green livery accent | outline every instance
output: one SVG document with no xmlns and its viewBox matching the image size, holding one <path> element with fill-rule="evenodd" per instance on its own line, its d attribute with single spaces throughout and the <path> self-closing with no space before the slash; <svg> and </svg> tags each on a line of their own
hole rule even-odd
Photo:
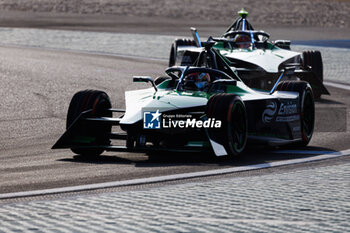
<svg viewBox="0 0 350 233">
<path fill-rule="evenodd" d="M 212 94 L 211 93 L 207 93 L 202 91 L 176 91 L 175 93 L 180 96 L 183 96 L 196 97 L 209 99 Z"/>
<path fill-rule="evenodd" d="M 227 86 L 226 91 L 226 93 L 234 93 L 238 95 L 238 96 L 242 96 L 247 93 L 248 93 L 248 91 L 241 88 L 237 86 Z"/>
<path fill-rule="evenodd" d="M 170 80 L 166 80 L 164 81 L 157 86 L 158 89 L 166 89 L 169 85 Z"/>
<path fill-rule="evenodd" d="M 243 9 L 245 8 L 243 8 L 239 11 L 238 12 L 239 16 L 243 18 L 247 18 L 248 16 L 248 12 Z"/>
<path fill-rule="evenodd" d="M 202 147 L 208 148 L 210 147 L 210 143 L 207 141 L 189 141 L 186 146 L 196 147 L 200 147 L 204 148 Z"/>
</svg>

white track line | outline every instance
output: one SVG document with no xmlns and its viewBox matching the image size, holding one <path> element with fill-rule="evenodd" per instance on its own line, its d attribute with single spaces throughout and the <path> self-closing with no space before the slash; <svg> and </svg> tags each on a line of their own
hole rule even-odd
<svg viewBox="0 0 350 233">
<path fill-rule="evenodd" d="M 324 85 L 333 87 L 341 89 L 348 90 L 350 91 L 350 85 L 346 84 L 334 83 L 335 82 L 325 81 L 323 83 Z"/>
<path fill-rule="evenodd" d="M 10 193 L 0 194 L 0 199 L 19 198 L 32 196 L 53 194 L 62 193 L 99 189 L 132 185 L 137 185 L 153 183 L 170 181 L 174 180 L 185 179 L 193 178 L 226 174 L 238 172 L 283 166 L 303 163 L 316 161 L 335 158 L 350 155 L 350 149 L 342 151 L 319 155 L 306 158 L 294 159 L 290 160 L 259 164 L 244 166 L 213 170 L 180 174 L 146 178 L 136 179 L 123 181 L 109 182 L 95 184 L 74 186 L 68 187 L 48 189 L 31 191 Z"/>
<path fill-rule="evenodd" d="M 312 155 L 329 154 L 336 153 L 333 151 L 325 151 L 309 150 L 277 150 L 275 151 L 269 151 L 269 153 L 278 154 L 299 154 L 308 155 L 308 154 Z"/>
</svg>

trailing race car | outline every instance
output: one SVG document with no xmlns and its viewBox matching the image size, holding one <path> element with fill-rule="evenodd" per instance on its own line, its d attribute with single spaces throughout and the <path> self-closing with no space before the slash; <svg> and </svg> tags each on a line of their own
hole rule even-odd
<svg viewBox="0 0 350 233">
<path fill-rule="evenodd" d="M 294 72 L 294 67 L 286 67 L 281 72 L 278 79 L 270 91 L 257 91 L 244 84 L 227 62 L 225 57 L 211 47 L 216 43 L 210 40 L 204 43 L 197 61 L 196 66 L 174 66 L 166 69 L 167 76 L 158 78 L 154 81 L 149 77 L 142 76 L 134 77 L 133 82 L 150 82 L 153 87 L 146 89 L 125 92 L 126 110 L 112 109 L 109 97 L 105 92 L 93 90 L 80 91 L 74 95 L 69 106 L 67 117 L 67 130 L 54 145 L 52 149 L 69 148 L 75 153 L 83 155 L 98 155 L 105 151 L 144 152 L 172 151 L 179 152 L 212 152 L 217 156 L 234 156 L 240 154 L 248 146 L 258 144 L 274 146 L 287 145 L 306 146 L 312 137 L 314 124 L 314 101 L 311 86 L 305 81 L 280 81 L 285 76 L 291 76 Z M 119 126 L 123 132 L 111 133 L 112 126 Z M 123 145 L 111 144 L 111 139 L 122 140 Z M 112 117 L 112 113 L 120 113 L 120 117 Z"/>
<path fill-rule="evenodd" d="M 291 42 L 286 40 L 277 40 L 273 42 L 268 41 L 270 35 L 263 31 L 255 31 L 247 19 L 248 13 L 242 9 L 239 13 L 239 17 L 226 31 L 220 38 L 212 38 L 217 42 L 214 47 L 229 60 L 229 65 L 235 67 L 240 77 L 248 86 L 266 90 L 270 90 L 274 84 L 280 72 L 288 66 L 298 66 L 291 79 L 294 80 L 303 80 L 308 82 L 313 89 L 314 97 L 318 98 L 323 94 L 330 94 L 323 84 L 323 65 L 320 51 L 306 51 L 302 53 L 291 51 L 290 46 Z M 194 40 L 186 39 L 178 39 L 173 42 L 170 52 L 169 66 L 178 65 L 192 65 L 197 57 L 201 50 L 196 48 L 203 46 L 195 29 L 192 29 Z"/>
</svg>

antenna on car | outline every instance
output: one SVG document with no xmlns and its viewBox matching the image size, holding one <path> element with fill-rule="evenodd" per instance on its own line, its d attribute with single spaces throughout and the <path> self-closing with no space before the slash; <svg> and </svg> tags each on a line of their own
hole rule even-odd
<svg viewBox="0 0 350 233">
<path fill-rule="evenodd" d="M 195 42 L 197 47 L 201 47 L 202 45 L 201 41 L 198 34 L 197 29 L 193 27 L 190 28 L 190 29 Z"/>
<path fill-rule="evenodd" d="M 249 13 L 243 8 L 238 12 L 238 13 L 240 17 L 245 18 L 247 18 Z"/>
<path fill-rule="evenodd" d="M 239 30 L 239 29 L 241 25 L 241 30 L 255 30 L 249 22 L 247 18 L 249 13 L 243 8 L 238 12 L 237 12 L 239 16 L 227 29 L 224 34 L 231 31 L 235 31 Z"/>
</svg>

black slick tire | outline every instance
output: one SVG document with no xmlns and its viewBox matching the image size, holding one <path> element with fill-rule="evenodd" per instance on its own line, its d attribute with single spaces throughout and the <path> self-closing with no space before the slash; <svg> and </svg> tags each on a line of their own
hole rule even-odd
<svg viewBox="0 0 350 233">
<path fill-rule="evenodd" d="M 185 46 L 183 45 L 192 46 L 196 46 L 196 44 L 194 40 L 182 38 L 181 39 L 177 39 L 172 43 L 170 51 L 169 62 L 169 67 L 174 66 L 176 64 L 177 56 L 177 50 L 178 46 Z"/>
<path fill-rule="evenodd" d="M 110 100 L 108 96 L 105 92 L 94 90 L 85 90 L 76 93 L 73 97 L 70 103 L 67 115 L 66 128 L 68 129 L 72 124 L 79 116 L 83 112 L 91 109 L 93 111 L 90 112 L 88 117 L 111 117 L 113 113 L 106 110 L 111 108 L 111 104 Z M 109 136 L 111 130 L 111 126 L 106 124 L 106 125 L 97 124 L 92 122 L 84 122 L 80 130 L 82 134 L 87 135 L 92 135 L 97 139 L 93 142 L 92 146 L 105 145 L 110 145 Z M 95 149 L 75 148 L 71 148 L 73 153 L 85 156 L 97 156 L 103 153 L 104 149 Z"/>
<path fill-rule="evenodd" d="M 244 103 L 241 98 L 237 95 L 233 94 L 215 94 L 208 100 L 206 112 L 207 118 L 215 118 L 216 120 L 220 120 L 222 124 L 220 129 L 207 129 L 211 132 L 208 133 L 214 137 L 219 143 L 223 145 L 226 151 L 230 157 L 234 157 L 240 155 L 244 150 L 246 145 L 248 133 L 248 125 L 246 109 Z"/>
<path fill-rule="evenodd" d="M 281 81 L 276 88 L 276 90 L 281 91 L 291 91 L 299 93 L 299 107 L 301 127 L 301 141 L 295 144 L 297 146 L 307 146 L 311 139 L 313 134 L 315 119 L 315 110 L 314 97 L 311 86 L 307 82 L 303 81 Z"/>
</svg>

